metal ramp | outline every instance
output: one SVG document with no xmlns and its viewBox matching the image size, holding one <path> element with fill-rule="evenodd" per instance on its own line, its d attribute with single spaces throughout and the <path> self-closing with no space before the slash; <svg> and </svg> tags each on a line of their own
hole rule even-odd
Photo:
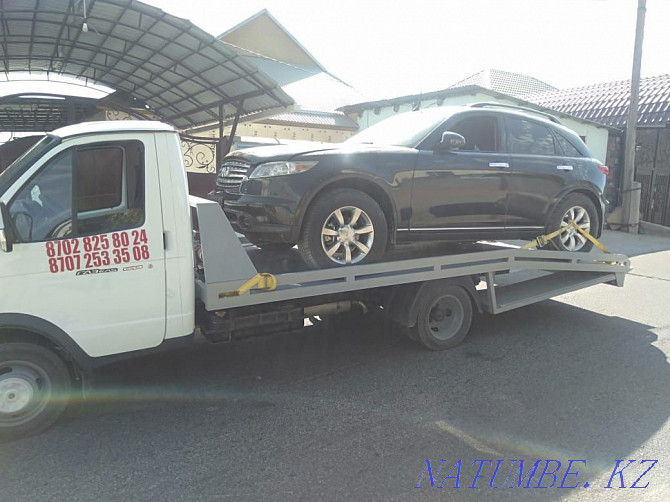
<svg viewBox="0 0 670 502">
<path fill-rule="evenodd" d="M 613 283 L 620 286 L 624 284 L 618 282 L 616 272 L 564 271 L 539 274 L 537 278 L 519 280 L 504 284 L 495 283 L 498 279 L 487 274 L 487 287 L 485 291 L 480 291 L 480 304 L 485 311 L 494 314 L 508 311 L 516 308 L 525 306 L 557 296 L 601 283 Z M 508 275 L 512 278 L 520 274 L 512 272 Z"/>
</svg>

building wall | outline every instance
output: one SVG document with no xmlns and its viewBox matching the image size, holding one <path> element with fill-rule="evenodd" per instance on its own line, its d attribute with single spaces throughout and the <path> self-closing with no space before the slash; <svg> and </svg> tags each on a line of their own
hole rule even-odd
<svg viewBox="0 0 670 502">
<path fill-rule="evenodd" d="M 562 117 L 558 117 L 562 124 L 571 129 L 584 139 L 594 157 L 604 162 L 607 155 L 609 129 L 584 123 L 580 121 Z M 359 122 L 360 131 L 384 119 L 401 112 L 411 111 L 417 103 L 409 103 L 367 110 L 351 117 Z M 496 98 L 482 93 L 451 97 L 438 102 L 434 99 L 419 102 L 421 108 L 444 106 L 463 105 L 480 102 L 496 102 L 504 104 L 518 105 L 516 101 Z"/>
<path fill-rule="evenodd" d="M 343 142 L 357 132 L 351 131 L 326 128 L 311 127 L 292 125 L 285 125 L 249 122 L 239 124 L 237 130 L 236 134 L 240 136 L 248 136 L 268 138 L 274 138 L 282 140 L 296 140 L 335 143 Z"/>
<path fill-rule="evenodd" d="M 252 122 L 238 123 L 235 135 L 240 136 L 283 140 L 308 141 L 331 143 L 338 143 L 344 141 L 353 135 L 357 131 L 351 131 L 294 125 L 272 124 Z M 213 138 L 218 138 L 218 128 L 213 128 L 196 133 L 198 137 Z M 230 135 L 231 130 L 231 126 L 225 126 L 223 134 L 226 136 Z"/>
</svg>

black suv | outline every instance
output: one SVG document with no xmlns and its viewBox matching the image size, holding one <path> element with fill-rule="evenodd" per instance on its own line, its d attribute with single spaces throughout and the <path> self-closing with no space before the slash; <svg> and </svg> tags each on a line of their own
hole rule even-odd
<svg viewBox="0 0 670 502">
<path fill-rule="evenodd" d="M 428 240 L 468 241 L 530 238 L 566 226 L 565 231 L 553 240 L 557 250 L 588 251 L 593 245 L 570 225 L 571 220 L 596 237 L 601 234 L 605 202 L 603 195 L 608 169 L 595 159 L 578 136 L 553 117 L 502 106 L 483 103 L 469 106 L 431 108 L 397 115 L 377 123 L 339 145 L 314 145 L 310 148 L 286 146 L 252 148 L 231 153 L 224 160 L 217 179 L 217 192 L 234 229 L 262 248 L 287 249 L 296 245 L 307 265 L 316 268 L 359 263 L 377 259 L 394 243 Z"/>
</svg>

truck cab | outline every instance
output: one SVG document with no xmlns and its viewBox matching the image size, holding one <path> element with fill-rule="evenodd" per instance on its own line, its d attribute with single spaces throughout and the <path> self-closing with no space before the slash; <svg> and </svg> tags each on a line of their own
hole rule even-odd
<svg viewBox="0 0 670 502">
<path fill-rule="evenodd" d="M 159 346 L 166 339 L 192 334 L 194 328 L 193 277 L 193 253 L 187 187 L 178 134 L 172 127 L 156 122 L 98 122 L 69 126 L 50 133 L 28 151 L 0 176 L 0 206 L 2 213 L 0 228 L 0 341 L 35 341 L 47 348 L 57 347 L 66 360 L 76 359 L 79 364 L 94 364 L 96 358 Z M 20 420 L 22 404 L 11 400 L 26 399 L 39 392 L 39 388 L 29 389 L 30 382 L 8 379 L 6 371 L 4 381 L 0 374 L 0 419 L 15 407 Z M 35 372 L 33 385 L 39 386 L 40 376 Z M 29 365 L 20 370 L 30 373 Z"/>
</svg>

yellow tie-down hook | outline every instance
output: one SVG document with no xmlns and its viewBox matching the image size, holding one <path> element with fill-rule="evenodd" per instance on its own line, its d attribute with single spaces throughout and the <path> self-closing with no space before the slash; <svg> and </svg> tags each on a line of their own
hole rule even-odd
<svg viewBox="0 0 670 502">
<path fill-rule="evenodd" d="M 592 243 L 599 249 L 605 253 L 609 254 L 610 252 L 606 247 L 595 238 L 576 224 L 574 220 L 571 219 L 567 225 L 549 234 L 539 236 L 521 247 L 521 249 L 527 249 L 544 247 L 551 242 L 553 244 L 552 239 L 556 237 L 571 227 L 573 228 Z"/>
<path fill-rule="evenodd" d="M 219 298 L 227 297 L 240 296 L 254 288 L 266 291 L 273 291 L 277 286 L 277 281 L 276 277 L 268 273 L 258 273 L 234 291 L 224 292 L 219 293 Z"/>
</svg>

